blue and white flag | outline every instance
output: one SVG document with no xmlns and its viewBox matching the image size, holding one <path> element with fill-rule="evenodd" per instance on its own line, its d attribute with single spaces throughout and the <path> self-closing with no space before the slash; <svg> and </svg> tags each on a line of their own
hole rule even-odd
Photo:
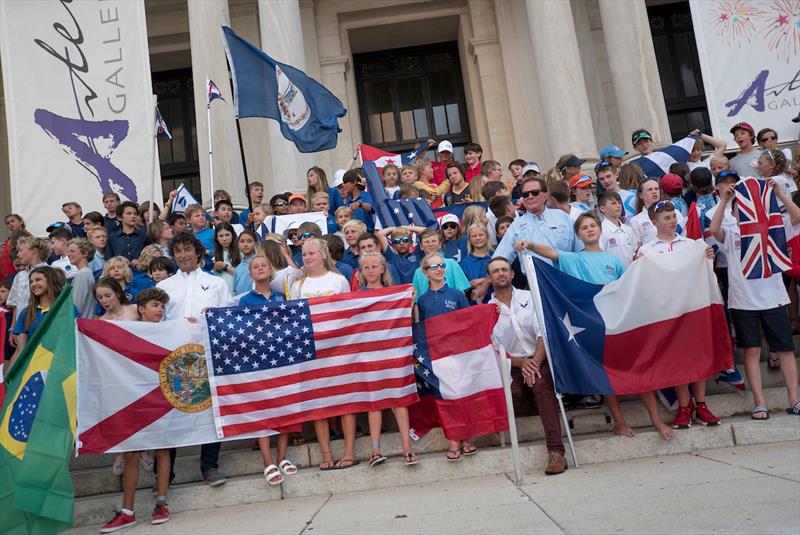
<svg viewBox="0 0 800 535">
<path fill-rule="evenodd" d="M 671 165 L 675 163 L 686 163 L 691 153 L 692 149 L 697 137 L 691 136 L 687 136 L 676 143 L 636 159 L 632 162 L 639 166 L 647 177 L 659 178 L 668 173 Z"/>
<path fill-rule="evenodd" d="M 156 106 L 155 113 L 155 135 L 158 137 L 165 137 L 172 141 L 172 136 L 168 129 L 167 125 L 162 116 L 158 108 Z"/>
<path fill-rule="evenodd" d="M 175 198 L 174 198 L 171 210 L 174 213 L 184 213 L 187 207 L 193 204 L 200 204 L 192 195 L 185 186 L 181 183 L 177 190 Z"/>
<path fill-rule="evenodd" d="M 362 167 L 366 177 L 368 190 L 372 196 L 374 201 L 373 208 L 383 228 L 411 225 L 426 227 L 437 227 L 438 223 L 428 203 L 423 198 L 407 199 L 390 199 L 387 195 L 379 175 L 374 161 L 365 161 Z"/>
<path fill-rule="evenodd" d="M 207 82 L 207 87 L 208 105 L 215 99 L 226 100 L 222 97 L 221 92 L 214 82 L 210 78 Z"/>
<path fill-rule="evenodd" d="M 265 117 L 279 121 L 282 136 L 294 143 L 299 151 L 305 153 L 316 152 L 335 148 L 339 131 L 338 119 L 345 116 L 346 111 L 339 99 L 318 82 L 314 80 L 298 69 L 276 61 L 253 45 L 237 36 L 230 28 L 222 26 L 225 47 L 232 74 L 234 93 L 234 103 L 237 117 Z"/>
</svg>

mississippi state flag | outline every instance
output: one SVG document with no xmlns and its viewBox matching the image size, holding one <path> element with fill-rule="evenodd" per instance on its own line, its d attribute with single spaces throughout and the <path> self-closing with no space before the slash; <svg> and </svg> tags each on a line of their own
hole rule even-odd
<svg viewBox="0 0 800 535">
<path fill-rule="evenodd" d="M 776 197 L 771 186 L 767 185 L 766 181 L 751 177 L 742 179 L 735 187 L 741 242 L 741 254 L 740 263 L 743 274 L 748 279 L 768 278 L 774 274 L 792 269 L 792 263 L 787 251 L 786 232 Z"/>
<path fill-rule="evenodd" d="M 374 162 L 375 166 L 382 172 L 383 167 L 387 165 L 392 164 L 398 167 L 409 164 L 417 157 L 423 146 L 409 153 L 401 154 L 390 153 L 362 143 L 360 154 L 363 162 L 370 161 Z"/>
<path fill-rule="evenodd" d="M 224 100 L 219 89 L 213 81 L 209 79 L 207 82 L 207 88 L 208 102 L 209 106 L 213 100 L 218 99 Z"/>
<path fill-rule="evenodd" d="M 705 242 L 695 242 L 670 254 L 644 256 L 633 263 L 621 278 L 605 286 L 588 283 L 570 276 L 536 258 L 524 257 L 528 274 L 535 265 L 535 278 L 529 276 L 532 290 L 540 292 L 547 342 L 552 361 L 556 390 L 562 393 L 589 394 L 635 394 L 685 384 L 712 377 L 719 371 L 733 368 L 731 342 L 720 293 L 711 263 L 705 256 Z"/>
<path fill-rule="evenodd" d="M 81 455 L 178 447 L 217 441 L 201 329 L 199 325 L 182 320 L 159 322 L 109 322 L 101 320 L 77 319 L 78 375 L 78 426 L 77 453 Z M 272 432 L 261 432 L 262 437 Z"/>
<path fill-rule="evenodd" d="M 498 316 L 495 305 L 478 305 L 430 318 L 414 326 L 417 387 L 420 393 L 420 401 L 410 407 L 410 422 L 416 436 L 421 437 L 434 427 L 441 426 L 446 437 L 451 440 L 466 440 L 474 437 L 508 430 L 508 419 L 497 354 L 491 342 L 491 333 Z"/>
</svg>

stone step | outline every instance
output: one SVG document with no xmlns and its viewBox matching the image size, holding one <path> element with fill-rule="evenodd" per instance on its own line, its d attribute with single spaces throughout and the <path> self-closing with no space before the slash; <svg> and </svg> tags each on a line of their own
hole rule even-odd
<svg viewBox="0 0 800 535">
<path fill-rule="evenodd" d="M 222 507 L 300 497 L 359 491 L 472 477 L 513 473 L 510 448 L 490 447 L 459 462 L 448 462 L 440 452 L 421 454 L 419 463 L 412 467 L 405 467 L 400 460 L 393 458 L 385 466 L 369 469 L 365 463 L 347 470 L 323 472 L 313 468 L 299 470 L 297 475 L 287 477 L 283 485 L 271 488 L 260 475 L 230 477 L 225 485 L 215 488 L 199 483 L 177 485 L 170 489 L 169 503 L 171 512 Z M 756 422 L 745 416 L 728 419 L 719 426 L 707 428 L 696 426 L 690 429 L 677 431 L 673 441 L 664 442 L 654 430 L 642 430 L 632 439 L 604 433 L 576 436 L 576 449 L 581 465 L 662 455 L 671 455 L 725 447 L 800 440 L 800 419 L 776 411 L 768 422 Z M 121 495 L 117 493 L 75 499 L 75 527 L 98 525 L 110 519 L 112 511 L 119 507 Z M 548 455 L 543 443 L 528 443 L 520 446 L 520 457 L 523 471 L 535 474 L 526 478 L 544 481 L 543 470 Z M 153 498 L 149 490 L 140 490 L 136 497 L 136 511 L 141 523 L 146 522 L 152 512 Z M 75 533 L 90 533 L 97 528 L 84 527 Z M 570 467 L 575 468 L 570 457 Z"/>
<path fill-rule="evenodd" d="M 264 469 L 260 453 L 251 449 L 254 443 L 253 439 L 234 443 L 225 443 L 220 456 L 220 468 L 225 475 L 231 477 L 259 474 Z M 96 468 L 72 469 L 75 496 L 90 496 L 121 491 L 121 477 L 113 475 L 109 465 Z M 610 432 L 612 428 L 610 415 L 605 407 L 567 411 L 570 428 L 575 436 L 595 433 Z M 747 413 L 751 408 L 751 396 L 747 393 L 733 392 L 729 387 L 721 393 L 708 396 L 709 405 L 714 413 L 721 418 Z M 199 447 L 185 448 L 192 452 L 179 455 L 175 463 L 175 485 L 201 481 L 199 462 Z M 322 462 L 322 456 L 316 441 L 289 448 L 286 456 L 300 468 L 316 466 Z M 544 433 L 538 416 L 517 417 L 517 431 L 520 444 L 544 439 Z M 622 403 L 622 410 L 629 425 L 634 428 L 648 428 L 651 422 L 644 407 L 635 397 Z M 434 429 L 412 446 L 417 453 L 429 453 L 446 451 L 449 443 L 440 429 Z M 382 452 L 388 456 L 401 456 L 402 444 L 399 432 L 385 432 L 381 436 Z M 771 387 L 763 390 L 769 409 L 784 409 L 787 403 L 785 387 Z M 369 436 L 356 439 L 356 453 L 359 460 L 366 461 L 371 454 L 371 442 Z M 500 445 L 502 438 L 494 434 L 477 438 L 475 444 L 480 448 Z M 152 488 L 154 475 L 141 469 L 137 488 Z M 331 448 L 334 458 L 340 458 L 343 454 L 343 440 L 331 441 Z M 673 417 L 662 408 L 662 420 L 669 422 Z M 113 461 L 113 454 L 103 456 Z"/>
</svg>

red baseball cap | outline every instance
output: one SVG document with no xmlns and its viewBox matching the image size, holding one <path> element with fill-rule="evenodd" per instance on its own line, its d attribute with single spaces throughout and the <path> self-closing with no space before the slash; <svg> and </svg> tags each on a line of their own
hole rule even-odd
<svg viewBox="0 0 800 535">
<path fill-rule="evenodd" d="M 676 195 L 681 193 L 683 189 L 684 185 L 683 179 L 679 176 L 675 174 L 671 173 L 667 173 L 660 178 L 659 183 L 665 192 L 671 195 Z"/>
<path fill-rule="evenodd" d="M 738 122 L 740 123 L 736 123 L 730 130 L 731 135 L 732 134 L 738 129 L 743 129 L 749 132 L 751 136 L 755 136 L 755 132 L 753 127 L 748 123 L 744 122 Z"/>
<path fill-rule="evenodd" d="M 570 189 L 578 187 L 582 188 L 591 186 L 594 183 L 591 177 L 585 174 L 578 173 L 569 179 L 568 185 Z"/>
</svg>

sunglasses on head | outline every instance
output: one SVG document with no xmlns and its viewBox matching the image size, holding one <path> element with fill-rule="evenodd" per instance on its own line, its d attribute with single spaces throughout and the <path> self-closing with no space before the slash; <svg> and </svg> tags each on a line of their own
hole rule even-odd
<svg viewBox="0 0 800 535">
<path fill-rule="evenodd" d="M 655 204 L 655 206 L 654 210 L 656 211 L 666 207 L 670 207 L 674 208 L 674 204 L 669 200 L 663 200 L 665 201 L 660 201 Z"/>
<path fill-rule="evenodd" d="M 425 268 L 426 270 L 441 269 L 445 269 L 446 265 L 443 263 L 436 263 L 434 264 L 429 264 L 427 268 Z"/>
<path fill-rule="evenodd" d="M 538 190 L 530 190 L 521 192 L 521 196 L 522 198 L 535 197 L 539 196 L 544 191 L 540 189 L 536 189 Z"/>
<path fill-rule="evenodd" d="M 442 225 L 442 229 L 454 229 L 458 228 L 458 224 L 450 222 L 449 222 Z"/>
<path fill-rule="evenodd" d="M 392 241 L 393 244 L 408 243 L 410 242 L 410 238 L 408 237 L 403 237 L 399 238 L 394 238 Z"/>
<path fill-rule="evenodd" d="M 303 232 L 302 234 L 298 234 L 297 237 L 298 238 L 302 239 L 306 239 L 314 237 L 314 234 L 310 232 Z"/>
<path fill-rule="evenodd" d="M 602 161 L 596 165 L 594 169 L 595 173 L 599 172 L 602 169 L 611 165 L 610 162 L 604 161 Z"/>
</svg>

